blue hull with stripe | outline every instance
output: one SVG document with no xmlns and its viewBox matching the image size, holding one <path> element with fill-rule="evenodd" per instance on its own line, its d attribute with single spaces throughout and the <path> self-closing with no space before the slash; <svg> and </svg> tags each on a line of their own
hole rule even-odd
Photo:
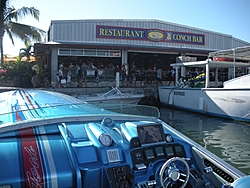
<svg viewBox="0 0 250 188">
<path fill-rule="evenodd" d="M 235 187 L 241 188 L 238 184 L 249 185 L 249 177 L 244 174 L 171 127 L 159 119 L 159 110 L 153 106 L 113 105 L 97 106 L 83 102 L 73 97 L 59 93 L 32 89 L 28 90 L 21 89 L 12 91 L 0 93 L 0 188 L 36 188 L 72 187 L 85 188 L 97 188 L 168 187 L 197 187 L 202 188 L 209 187 L 221 187 L 226 182 Z"/>
</svg>

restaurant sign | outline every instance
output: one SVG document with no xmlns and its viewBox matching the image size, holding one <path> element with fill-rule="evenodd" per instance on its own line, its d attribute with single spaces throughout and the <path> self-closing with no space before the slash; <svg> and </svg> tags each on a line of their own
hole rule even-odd
<svg viewBox="0 0 250 188">
<path fill-rule="evenodd" d="M 113 39 L 134 40 L 149 40 L 155 42 L 164 42 L 181 43 L 192 44 L 201 45 L 205 45 L 205 35 L 203 34 L 199 34 L 182 32 L 170 31 L 155 29 L 133 28 L 127 27 L 123 27 L 107 26 L 97 25 L 96 28 L 96 38 L 109 38 Z"/>
</svg>

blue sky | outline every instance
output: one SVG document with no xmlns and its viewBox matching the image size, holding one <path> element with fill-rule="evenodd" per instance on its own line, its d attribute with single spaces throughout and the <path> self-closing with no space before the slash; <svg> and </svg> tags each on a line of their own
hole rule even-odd
<svg viewBox="0 0 250 188">
<path fill-rule="evenodd" d="M 24 6 L 37 8 L 40 12 L 40 18 L 39 22 L 29 17 L 27 17 L 20 21 L 22 23 L 31 25 L 47 31 L 51 20 L 64 20 L 87 19 L 153 19 L 170 22 L 183 25 L 231 35 L 244 41 L 250 42 L 250 0 L 123 0 L 109 0 L 105 1 L 101 0 L 34 0 L 10 0 L 10 5 L 13 5 L 16 9 Z M 19 49 L 25 47 L 23 43 L 17 39 L 15 39 L 15 46 L 12 45 L 10 40 L 5 36 L 3 41 L 4 49 L 4 54 L 18 55 Z"/>
</svg>

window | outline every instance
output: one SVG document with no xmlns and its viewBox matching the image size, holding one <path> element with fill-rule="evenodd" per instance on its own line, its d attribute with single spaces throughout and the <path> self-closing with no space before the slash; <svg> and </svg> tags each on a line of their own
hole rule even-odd
<svg viewBox="0 0 250 188">
<path fill-rule="evenodd" d="M 89 50 L 84 50 L 84 56 L 96 56 L 96 50 L 91 50 L 87 49 Z"/>
<path fill-rule="evenodd" d="M 71 49 L 71 55 L 79 56 L 83 56 L 83 49 Z"/>
<path fill-rule="evenodd" d="M 70 55 L 70 49 L 59 49 L 59 55 Z"/>
<path fill-rule="evenodd" d="M 107 50 L 98 50 L 97 52 L 97 56 L 102 56 L 106 57 L 109 56 L 109 51 Z"/>
<path fill-rule="evenodd" d="M 83 49 L 65 48 L 59 48 L 59 52 L 58 55 L 67 56 L 88 56 L 105 57 L 121 57 L 121 52 L 120 50 L 102 49 Z"/>
<path fill-rule="evenodd" d="M 120 50 L 110 50 L 110 56 L 115 57 L 113 56 L 117 57 L 120 57 L 121 55 L 120 54 Z"/>
</svg>

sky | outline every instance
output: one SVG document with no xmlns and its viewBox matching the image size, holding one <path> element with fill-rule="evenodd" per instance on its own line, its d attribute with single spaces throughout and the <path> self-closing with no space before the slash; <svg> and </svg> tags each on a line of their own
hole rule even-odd
<svg viewBox="0 0 250 188">
<path fill-rule="evenodd" d="M 51 20 L 67 20 L 102 19 L 148 19 L 164 21 L 205 30 L 231 35 L 234 37 L 247 42 L 250 42 L 250 0 L 105 0 L 107 1 L 99 0 L 9 0 L 10 4 L 17 9 L 24 6 L 37 8 L 40 12 L 40 17 L 38 21 L 31 17 L 26 17 L 19 21 L 20 23 L 34 26 L 45 31 L 48 31 Z M 3 42 L 4 54 L 18 55 L 21 48 L 25 48 L 24 43 L 18 39 L 14 38 L 15 45 L 13 46 L 9 38 L 5 34 Z"/>
</svg>

